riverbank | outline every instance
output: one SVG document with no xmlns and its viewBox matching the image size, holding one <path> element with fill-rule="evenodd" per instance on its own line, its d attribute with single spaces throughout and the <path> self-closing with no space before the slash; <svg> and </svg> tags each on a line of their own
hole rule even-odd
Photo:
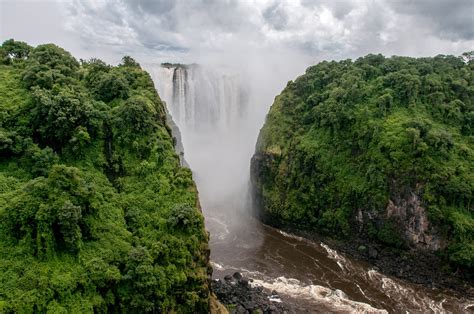
<svg viewBox="0 0 474 314">
<path fill-rule="evenodd" d="M 433 253 L 410 250 L 395 250 L 391 248 L 383 246 L 381 244 L 356 237 L 344 240 L 336 239 L 325 236 L 312 232 L 299 230 L 296 226 L 283 225 L 273 220 L 265 219 L 260 219 L 264 224 L 278 229 L 290 234 L 302 237 L 308 240 L 327 244 L 331 248 L 341 253 L 349 255 L 351 258 L 368 263 L 376 270 L 384 274 L 402 279 L 415 284 L 419 284 L 434 289 L 448 289 L 460 294 L 468 298 L 474 299 L 474 280 L 468 278 L 466 274 L 461 271 L 454 273 L 450 272 L 444 267 L 445 263 L 441 258 Z"/>
</svg>

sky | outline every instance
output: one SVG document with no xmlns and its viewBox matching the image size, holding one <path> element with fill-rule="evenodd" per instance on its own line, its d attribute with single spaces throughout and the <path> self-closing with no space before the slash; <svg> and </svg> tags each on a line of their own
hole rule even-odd
<svg viewBox="0 0 474 314">
<path fill-rule="evenodd" d="M 175 0 L 15 0 L 0 0 L 0 41 L 13 38 L 35 45 L 48 42 L 53 42 L 67 49 L 79 58 L 99 57 L 111 63 L 117 63 L 123 55 L 128 54 L 139 60 L 147 62 L 210 62 L 214 59 L 224 62 L 243 62 L 247 57 L 262 60 L 275 55 L 280 62 L 292 62 L 292 57 L 309 64 L 325 59 L 338 59 L 355 58 L 370 53 L 376 53 L 418 56 L 429 56 L 439 54 L 450 54 L 459 55 L 463 52 L 474 49 L 474 0 L 357 0 L 353 1 L 331 0 Z"/>
</svg>

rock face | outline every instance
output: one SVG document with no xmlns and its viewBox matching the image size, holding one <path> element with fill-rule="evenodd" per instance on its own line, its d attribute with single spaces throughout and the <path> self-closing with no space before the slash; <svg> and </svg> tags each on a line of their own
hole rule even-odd
<svg viewBox="0 0 474 314">
<path fill-rule="evenodd" d="M 388 219 L 395 218 L 401 228 L 405 240 L 411 245 L 419 249 L 434 251 L 445 248 L 446 242 L 441 236 L 439 232 L 430 222 L 427 215 L 426 207 L 423 206 L 421 196 L 422 187 L 418 186 L 415 191 L 410 191 L 404 195 L 397 193 L 399 195 L 393 195 L 389 201 L 386 210 L 386 216 Z"/>
<path fill-rule="evenodd" d="M 459 267 L 465 273 L 474 273 L 474 149 L 471 117 L 474 113 L 472 98 L 451 84 L 454 77 L 463 80 L 464 88 L 472 90 L 473 83 L 472 74 L 474 62 L 465 63 L 452 56 L 419 59 L 368 55 L 355 61 L 323 62 L 307 69 L 306 73 L 287 85 L 281 94 L 276 97 L 259 135 L 254 156 L 251 162 L 251 178 L 257 214 L 263 221 L 276 227 L 316 234 L 351 242 L 373 261 L 387 255 L 385 250 L 391 250 L 400 256 L 410 251 L 445 256 L 444 262 L 433 266 L 439 269 L 451 267 L 453 274 Z M 447 113 L 453 109 L 459 114 L 455 117 Z"/>
<path fill-rule="evenodd" d="M 181 133 L 178 127 L 173 120 L 172 116 L 171 116 L 166 108 L 166 117 L 168 125 L 170 126 L 173 138 L 173 143 L 175 151 L 178 154 L 180 161 L 181 166 L 188 167 L 189 167 L 189 165 L 186 160 L 184 154 L 184 147 L 182 141 Z"/>
<path fill-rule="evenodd" d="M 408 189 L 392 181 L 390 196 L 384 212 L 369 212 L 358 209 L 354 218 L 355 228 L 359 233 L 363 232 L 365 224 L 374 221 L 382 225 L 384 221 L 391 221 L 395 223 L 397 231 L 406 245 L 413 248 L 426 251 L 435 251 L 446 248 L 447 243 L 438 228 L 431 223 L 429 219 L 426 207 L 423 203 L 422 195 L 423 191 L 422 185 L 418 185 L 413 189 Z"/>
</svg>

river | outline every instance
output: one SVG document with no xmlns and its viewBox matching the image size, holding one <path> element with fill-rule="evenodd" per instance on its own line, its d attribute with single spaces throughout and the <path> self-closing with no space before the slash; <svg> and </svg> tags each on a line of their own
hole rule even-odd
<svg viewBox="0 0 474 314">
<path fill-rule="evenodd" d="M 259 284 L 270 290 L 276 290 L 284 301 L 289 303 L 298 313 L 311 312 L 387 312 L 391 313 L 410 312 L 439 313 L 450 312 L 457 313 L 474 312 L 474 300 L 469 300 L 458 293 L 421 286 L 383 275 L 365 262 L 355 260 L 330 248 L 322 242 L 314 242 L 292 235 L 262 224 L 244 213 L 239 214 L 238 221 L 243 224 L 239 227 L 232 222 L 237 218 L 222 208 L 204 208 L 207 228 L 211 236 L 211 259 L 214 270 L 213 278 L 221 278 L 226 274 L 238 271 L 249 277 L 254 279 L 254 284 Z"/>
</svg>

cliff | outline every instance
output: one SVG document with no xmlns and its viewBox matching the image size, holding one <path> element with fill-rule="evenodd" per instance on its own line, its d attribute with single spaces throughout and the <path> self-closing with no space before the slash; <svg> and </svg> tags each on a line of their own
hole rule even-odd
<svg viewBox="0 0 474 314">
<path fill-rule="evenodd" d="M 402 257 L 406 252 L 435 253 L 443 259 L 452 272 L 472 274 L 474 265 L 474 148 L 473 61 L 451 56 L 439 56 L 432 58 L 384 57 L 380 55 L 369 55 L 354 61 L 322 62 L 307 69 L 306 73 L 287 85 L 281 94 L 276 97 L 260 133 L 251 165 L 251 178 L 259 216 L 268 223 L 338 239 L 343 242 L 356 244 L 364 251 L 369 244 L 388 249 Z"/>
<path fill-rule="evenodd" d="M 166 121 L 166 110 L 156 91 L 150 76 L 131 57 L 124 57 L 120 66 L 110 66 L 97 59 L 79 62 L 66 51 L 52 44 L 31 47 L 24 43 L 8 40 L 0 48 L 0 201 L 0 312 L 77 312 L 86 313 L 109 312 L 207 312 L 209 308 L 210 273 L 208 239 L 199 205 L 198 195 L 190 170 L 180 166 L 179 158 L 174 151 L 171 130 Z"/>
</svg>

